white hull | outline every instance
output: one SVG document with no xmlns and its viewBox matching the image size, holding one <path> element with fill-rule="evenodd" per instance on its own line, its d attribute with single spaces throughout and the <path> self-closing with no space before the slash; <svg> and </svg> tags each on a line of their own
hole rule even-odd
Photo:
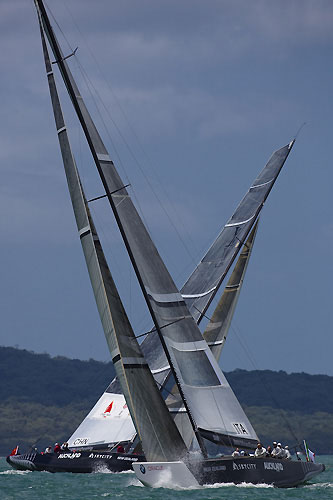
<svg viewBox="0 0 333 500">
<path fill-rule="evenodd" d="M 138 479 L 146 486 L 172 488 L 183 488 L 198 487 L 199 483 L 187 467 L 184 462 L 180 461 L 175 462 L 144 462 L 132 464 L 134 470 Z"/>
</svg>

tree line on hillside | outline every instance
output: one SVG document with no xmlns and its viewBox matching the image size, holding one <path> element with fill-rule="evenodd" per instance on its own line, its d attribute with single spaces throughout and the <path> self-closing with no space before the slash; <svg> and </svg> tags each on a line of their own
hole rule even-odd
<svg viewBox="0 0 333 500">
<path fill-rule="evenodd" d="M 71 404 L 63 407 L 51 406 L 46 406 L 36 403 L 20 403 L 9 402 L 0 404 L 0 456 L 6 456 L 16 445 L 20 445 L 20 451 L 25 452 L 36 446 L 40 450 L 44 450 L 46 446 L 53 445 L 57 442 L 67 441 L 70 436 L 78 426 L 91 408 L 88 404 L 84 407 L 75 404 Z M 278 410 L 268 407 L 244 407 L 246 412 L 258 434 L 259 438 L 266 446 L 276 440 L 291 447 L 306 438 L 310 448 L 318 454 L 333 454 L 333 414 L 318 412 L 308 415 L 296 412 L 284 411 L 282 416 Z"/>
<path fill-rule="evenodd" d="M 62 357 L 51 357 L 47 354 L 36 354 L 32 352 L 8 347 L 0 347 L 0 379 L 7 382 L 0 385 L 0 401 L 18 400 L 46 405 L 64 406 L 85 401 L 92 406 L 106 388 L 114 376 L 114 370 L 111 362 L 107 363 L 99 362 L 94 360 L 84 361 Z M 288 374 L 282 371 L 276 372 L 268 370 L 255 371 L 235 370 L 225 374 L 237 397 L 243 405 L 252 406 L 265 406 L 309 414 L 318 411 L 333 413 L 333 377 L 322 375 L 311 375 L 304 373 Z"/>
<path fill-rule="evenodd" d="M 87 361 L 73 360 L 63 357 L 55 357 L 7 347 L 0 347 L 0 377 L 3 382 L 0 386 L 0 455 L 7 455 L 16 444 L 20 444 L 22 452 L 34 445 L 41 449 L 58 441 L 66 441 L 90 410 L 114 376 L 112 363 L 104 363 L 91 360 Z M 254 426 L 261 440 L 268 445 L 272 439 L 291 445 L 306 437 L 309 444 L 317 453 L 333 453 L 333 377 L 321 375 L 309 375 L 304 373 L 290 374 L 284 372 L 235 370 L 226 374 L 228 380 Z"/>
</svg>

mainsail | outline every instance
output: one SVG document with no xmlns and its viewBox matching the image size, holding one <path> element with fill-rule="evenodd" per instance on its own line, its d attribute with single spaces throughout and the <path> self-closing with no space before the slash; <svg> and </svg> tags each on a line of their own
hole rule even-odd
<svg viewBox="0 0 333 500">
<path fill-rule="evenodd" d="M 150 460 L 160 460 L 169 461 L 178 459 L 186 454 L 187 449 L 156 385 L 148 366 L 143 356 L 122 304 L 110 272 L 88 207 L 70 146 L 57 92 L 53 73 L 41 24 L 41 33 L 45 63 L 57 131 L 70 194 L 79 234 L 103 328 L 118 378 L 146 456 Z M 119 401 L 112 401 L 108 408 L 111 413 L 113 404 L 119 407 Z M 104 413 L 109 412 L 106 407 Z"/>
<path fill-rule="evenodd" d="M 193 317 L 199 321 L 201 320 L 233 262 L 258 216 L 282 168 L 288 156 L 295 141 L 293 139 L 289 144 L 274 152 L 266 165 L 247 192 L 234 213 L 225 226 L 216 240 L 183 287 L 182 294 Z"/>
<path fill-rule="evenodd" d="M 255 240 L 259 219 L 258 219 L 244 245 L 233 271 L 209 323 L 207 325 L 203 335 L 206 341 L 217 361 L 218 361 L 225 343 L 232 319 L 236 307 L 243 282 Z"/>
<path fill-rule="evenodd" d="M 59 48 L 57 41 L 48 20 L 41 0 L 36 0 L 41 9 L 45 29 L 55 56 L 89 145 L 109 201 L 143 293 L 162 345 L 167 357 L 195 433 L 204 452 L 198 428 L 214 433 L 214 440 L 219 435 L 221 442 L 232 443 L 232 438 L 243 439 L 244 445 L 255 446 L 257 436 L 225 378 L 187 307 L 148 233 L 100 137 Z"/>
<path fill-rule="evenodd" d="M 193 318 L 199 324 L 212 300 L 219 289 L 226 275 L 235 259 L 258 216 L 281 170 L 294 143 L 293 140 L 287 145 L 274 152 L 264 168 L 255 180 L 226 224 L 210 248 L 181 289 L 180 292 L 186 303 Z M 156 335 L 149 335 L 142 344 L 142 350 L 151 368 L 155 373 L 155 378 L 158 377 L 158 383 L 163 385 L 169 377 L 170 371 L 167 360 L 157 339 Z"/>
</svg>

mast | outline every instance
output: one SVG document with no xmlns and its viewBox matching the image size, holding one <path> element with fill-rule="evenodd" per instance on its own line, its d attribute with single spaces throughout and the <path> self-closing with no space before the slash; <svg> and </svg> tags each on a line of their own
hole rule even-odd
<svg viewBox="0 0 333 500">
<path fill-rule="evenodd" d="M 200 434 L 220 436 L 222 440 L 234 438 L 248 446 L 256 444 L 257 438 L 256 434 L 233 393 L 187 307 L 184 300 L 174 283 L 131 200 L 129 195 L 99 135 L 68 68 L 51 27 L 41 0 L 35 0 L 40 7 L 45 29 L 76 111 L 86 136 L 106 193 L 131 260 L 161 343 L 163 347 L 196 436 L 204 454 L 205 450 Z M 246 203 L 246 207 L 254 210 L 250 218 L 244 220 L 244 205 L 240 205 L 235 218 L 226 225 L 226 233 L 221 233 L 230 238 L 229 247 L 235 246 L 234 258 L 256 219 L 259 209 L 257 205 L 262 206 L 263 202 L 258 195 L 262 193 L 263 188 L 268 185 L 268 193 L 289 152 L 293 142 L 274 153 L 268 164 L 264 175 L 258 178 Z M 217 263 L 208 262 L 215 268 Z M 204 414 L 201 407 L 205 408 Z M 250 221 L 250 227 L 246 224 Z"/>
<path fill-rule="evenodd" d="M 193 428 L 203 453 L 206 455 L 206 451 L 202 440 L 197 430 L 196 424 L 187 406 L 186 400 L 170 359 L 160 327 L 150 300 L 130 244 L 121 219 L 117 210 L 114 198 L 130 199 L 125 187 L 114 167 L 113 163 L 93 122 L 81 96 L 64 58 L 50 23 L 44 6 L 42 0 L 35 0 L 35 4 L 40 9 L 42 22 L 49 41 L 69 94 L 85 135 L 110 204 L 129 256 L 154 323 L 175 378 L 181 395 L 185 405 Z M 132 213 L 143 232 L 145 240 L 151 240 L 133 204 L 132 205 Z M 110 189 L 107 178 L 109 177 L 108 167 L 112 167 L 113 181 L 113 185 L 114 189 Z M 165 267 L 158 254 L 156 249 L 152 246 L 152 252 L 157 259 L 161 261 L 161 267 Z M 183 302 L 179 294 L 177 301 Z M 174 286 L 175 292 L 177 293 L 176 287 Z"/>
<path fill-rule="evenodd" d="M 187 449 L 158 389 L 136 339 L 118 293 L 107 264 L 87 203 L 71 149 L 58 95 L 41 23 L 40 24 L 41 36 L 46 70 L 60 147 L 75 217 L 82 246 L 90 278 L 101 320 L 118 379 L 120 383 L 134 423 L 144 449 L 147 459 L 153 461 L 164 461 L 177 460 L 186 455 Z"/>
</svg>

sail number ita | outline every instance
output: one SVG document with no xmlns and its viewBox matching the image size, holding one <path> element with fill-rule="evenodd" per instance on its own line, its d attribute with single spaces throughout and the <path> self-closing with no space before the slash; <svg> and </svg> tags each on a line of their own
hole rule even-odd
<svg viewBox="0 0 333 500">
<path fill-rule="evenodd" d="M 246 428 L 245 428 L 244 424 L 240 423 L 235 423 L 231 424 L 233 425 L 238 435 L 239 434 L 244 435 L 244 434 L 248 435 L 249 434 Z"/>
</svg>

